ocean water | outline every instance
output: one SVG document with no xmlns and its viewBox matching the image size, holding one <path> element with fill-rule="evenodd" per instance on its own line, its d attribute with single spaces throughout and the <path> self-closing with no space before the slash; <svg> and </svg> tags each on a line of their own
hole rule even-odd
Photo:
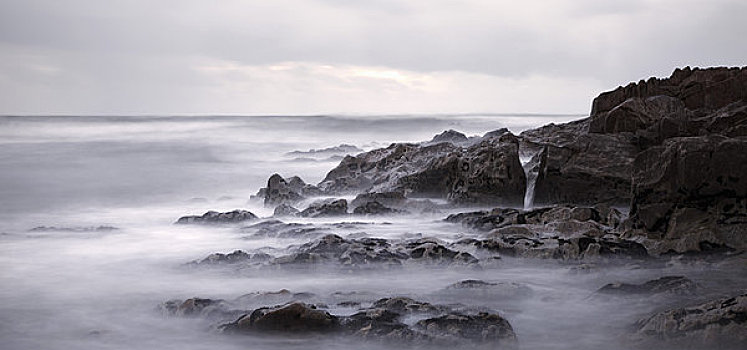
<svg viewBox="0 0 747 350">
<path fill-rule="evenodd" d="M 325 295 L 354 292 L 382 297 L 402 295 L 439 303 L 457 303 L 496 310 L 512 323 L 522 349 L 625 349 L 624 335 L 631 323 L 655 309 L 689 300 L 598 300 L 589 296 L 609 281 L 640 282 L 666 274 L 685 274 L 700 284 L 705 297 L 744 287 L 746 278 L 721 267 L 669 264 L 654 268 L 624 264 L 581 272 L 573 265 L 550 261 L 504 259 L 494 267 L 479 270 L 418 268 L 350 274 L 321 269 L 313 273 L 187 269 L 184 264 L 216 252 L 228 253 L 236 249 L 280 252 L 309 240 L 302 238 L 250 238 L 235 227 L 185 226 L 172 224 L 179 216 L 244 208 L 266 218 L 273 210 L 248 200 L 273 173 L 301 176 L 306 182 L 317 183 L 340 161 L 331 154 L 287 154 L 348 144 L 366 151 L 396 142 L 421 142 L 452 128 L 471 136 L 506 127 L 515 133 L 533 127 L 581 118 L 567 115 L 411 115 L 403 116 L 301 116 L 243 117 L 239 116 L 153 117 L 0 117 L 0 349 L 250 349 L 326 348 L 341 349 L 385 346 L 345 338 L 239 337 L 222 335 L 212 330 L 210 320 L 165 317 L 156 307 L 167 300 L 197 297 L 232 299 L 250 293 L 287 290 Z M 356 218 L 341 226 L 334 220 L 296 219 L 346 237 L 364 235 L 387 238 L 434 237 L 449 241 L 464 236 L 464 228 L 443 222 L 444 213 L 380 218 Z M 532 292 L 520 298 L 446 295 L 437 293 L 449 284 L 466 279 L 518 283 Z"/>
</svg>

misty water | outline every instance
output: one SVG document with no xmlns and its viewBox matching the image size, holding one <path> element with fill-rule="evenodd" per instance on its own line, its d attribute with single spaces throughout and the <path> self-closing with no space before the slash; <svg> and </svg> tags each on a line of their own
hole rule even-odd
<svg viewBox="0 0 747 350">
<path fill-rule="evenodd" d="M 496 310 L 512 324 L 522 349 L 624 349 L 626 329 L 639 318 L 659 309 L 723 295 L 747 285 L 747 278 L 740 267 L 671 261 L 650 266 L 623 262 L 596 268 L 572 262 L 504 258 L 480 269 L 411 266 L 395 270 L 374 270 L 354 273 L 324 268 L 277 271 L 190 268 L 184 264 L 216 252 L 247 251 L 283 252 L 290 246 L 308 242 L 311 238 L 256 238 L 240 226 L 188 226 L 172 224 L 179 216 L 246 208 L 261 217 L 272 216 L 272 209 L 249 199 L 274 172 L 286 176 L 298 175 L 310 183 L 318 183 L 340 158 L 317 155 L 305 158 L 286 153 L 349 144 L 366 151 L 395 142 L 421 142 L 452 128 L 471 136 L 506 127 L 515 133 L 551 122 L 564 122 L 581 116 L 553 115 L 463 115 L 459 116 L 319 116 L 297 117 L 0 117 L 0 349 L 289 349 L 324 348 L 341 349 L 386 346 L 330 336 L 298 337 L 225 336 L 214 331 L 210 319 L 165 317 L 157 306 L 168 300 L 196 297 L 232 299 L 251 293 L 285 290 L 313 293 L 334 305 L 334 295 L 363 295 L 370 299 L 393 296 L 409 296 L 418 300 Z M 310 223 L 328 233 L 349 237 L 367 236 L 384 238 L 433 237 L 449 242 L 472 234 L 466 228 L 442 221 L 448 212 L 379 218 L 359 217 L 340 219 L 283 219 L 287 222 Z M 698 283 L 701 293 L 691 297 L 597 298 L 593 292 L 611 281 L 637 283 L 667 275 L 685 275 Z M 498 295 L 443 292 L 446 286 L 468 278 L 521 286 L 520 293 Z M 353 312 L 344 309 L 329 310 L 338 315 Z"/>
</svg>

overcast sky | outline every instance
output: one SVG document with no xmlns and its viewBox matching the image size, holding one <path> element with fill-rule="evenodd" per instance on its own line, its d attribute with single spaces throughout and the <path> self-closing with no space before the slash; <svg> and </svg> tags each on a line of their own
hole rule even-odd
<svg viewBox="0 0 747 350">
<path fill-rule="evenodd" d="M 417 1 L 361 0 L 0 0 L 0 114 L 301 114 L 336 113 L 444 113 L 467 112 L 588 113 L 592 98 L 603 91 L 651 76 L 667 77 L 676 66 L 747 66 L 747 0 L 544 0 L 423 0 Z"/>
</svg>

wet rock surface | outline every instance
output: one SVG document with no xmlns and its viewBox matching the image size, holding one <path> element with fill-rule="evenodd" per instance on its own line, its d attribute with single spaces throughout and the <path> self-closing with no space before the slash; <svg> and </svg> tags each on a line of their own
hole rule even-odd
<svg viewBox="0 0 747 350">
<path fill-rule="evenodd" d="M 313 218 L 326 217 L 343 216 L 348 214 L 348 207 L 346 199 L 337 199 L 337 200 L 317 202 L 312 204 L 297 215 L 304 217 Z"/>
<path fill-rule="evenodd" d="M 329 172 L 319 186 L 323 191 L 331 193 L 394 192 L 407 193 L 411 196 L 428 196 L 447 199 L 459 203 L 477 203 L 492 202 L 510 204 L 522 204 L 525 185 L 525 176 L 518 157 L 518 140 L 512 135 L 508 134 L 497 137 L 487 138 L 465 149 L 450 142 L 420 145 L 416 144 L 394 144 L 387 148 L 374 150 L 354 157 L 346 157 L 336 168 Z"/>
<path fill-rule="evenodd" d="M 404 346 L 433 345 L 461 345 L 487 346 L 494 348 L 515 349 L 517 344 L 516 335 L 509 321 L 494 312 L 465 313 L 444 305 L 435 305 L 405 297 L 393 297 L 376 300 L 368 307 L 359 308 L 351 315 L 333 315 L 322 306 L 296 301 L 274 306 L 263 306 L 250 311 L 231 308 L 241 303 L 242 297 L 233 302 L 199 298 L 192 298 L 184 301 L 172 300 L 159 306 L 165 314 L 178 317 L 203 317 L 217 322 L 215 329 L 223 333 L 236 334 L 293 335 L 329 333 L 345 336 Z M 275 293 L 261 293 L 256 296 L 271 294 L 283 296 L 293 295 L 288 290 Z M 413 317 L 417 318 L 415 323 L 404 321 Z M 224 322 L 231 317 L 236 319 Z"/>
<path fill-rule="evenodd" d="M 185 216 L 178 219 L 176 224 L 212 224 L 235 223 L 254 220 L 258 218 L 257 216 L 250 212 L 245 210 L 236 210 L 229 212 L 225 212 L 209 211 L 201 216 Z"/>
<path fill-rule="evenodd" d="M 747 338 L 747 293 L 734 297 L 718 299 L 698 305 L 664 311 L 647 318 L 639 320 L 632 338 L 643 346 L 655 346 L 664 344 L 686 349 L 716 348 L 721 349 L 743 349 Z"/>
<path fill-rule="evenodd" d="M 648 281 L 642 284 L 614 283 L 607 284 L 598 290 L 597 293 L 611 295 L 650 295 L 654 294 L 667 293 L 683 295 L 687 295 L 695 293 L 696 285 L 693 281 L 683 276 L 666 276 L 657 279 Z"/>
</svg>

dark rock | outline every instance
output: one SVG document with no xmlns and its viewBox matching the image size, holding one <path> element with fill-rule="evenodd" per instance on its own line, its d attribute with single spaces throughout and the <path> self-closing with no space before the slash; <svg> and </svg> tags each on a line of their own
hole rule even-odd
<svg viewBox="0 0 747 350">
<path fill-rule="evenodd" d="M 350 206 L 356 208 L 370 202 L 377 202 L 385 206 L 392 207 L 396 208 L 401 207 L 406 204 L 407 198 L 400 192 L 376 192 L 374 193 L 363 193 L 358 195 L 351 201 Z"/>
<path fill-rule="evenodd" d="M 330 315 L 328 312 L 316 309 L 313 305 L 309 305 L 302 303 L 292 303 L 287 305 L 271 308 L 262 308 L 254 310 L 251 314 L 244 315 L 231 324 L 224 325 L 222 329 L 226 332 L 302 333 L 315 332 L 328 332 L 337 330 L 339 323 L 338 317 Z"/>
<path fill-rule="evenodd" d="M 437 313 L 444 310 L 444 308 L 435 306 L 429 303 L 417 301 L 413 299 L 405 297 L 395 297 L 391 298 L 386 298 L 378 300 L 373 304 L 373 308 L 382 308 L 399 314 L 424 313 Z"/>
<path fill-rule="evenodd" d="M 216 320 L 236 317 L 240 311 L 232 310 L 227 302 L 223 300 L 200 298 L 191 298 L 183 301 L 177 300 L 173 300 L 165 302 L 159 307 L 165 316 L 188 317 L 201 317 Z"/>
<path fill-rule="evenodd" d="M 329 172 L 319 187 L 329 193 L 392 192 L 406 193 L 411 196 L 446 198 L 454 202 L 465 203 L 488 203 L 518 205 L 522 205 L 525 186 L 525 176 L 518 158 L 518 141 L 511 133 L 498 138 L 491 138 L 466 148 L 459 147 L 447 142 L 426 145 L 406 144 L 394 144 L 387 148 L 374 150 L 354 157 L 346 157 L 336 168 Z"/>
<path fill-rule="evenodd" d="M 439 339 L 448 338 L 459 338 L 468 340 L 478 344 L 485 343 L 489 343 L 493 346 L 512 348 L 517 346 L 517 339 L 512 327 L 509 322 L 497 314 L 482 313 L 475 315 L 464 315 L 452 313 L 441 316 L 422 320 L 417 322 L 415 329 L 421 330 L 428 335 Z"/>
<path fill-rule="evenodd" d="M 178 219 L 176 224 L 211 224 L 234 223 L 258 219 L 257 216 L 250 212 L 245 210 L 233 210 L 235 211 L 221 213 L 214 211 L 209 211 L 201 216 L 185 216 Z"/>
<path fill-rule="evenodd" d="M 320 227 L 315 226 L 311 224 L 295 223 L 287 223 L 274 219 L 270 220 L 266 220 L 249 226 L 241 227 L 241 231 L 247 233 L 251 233 L 253 237 L 293 238 L 323 235 L 326 231 Z"/>
<path fill-rule="evenodd" d="M 710 136 L 668 139 L 661 147 L 653 147 L 643 152 L 636 158 L 632 189 L 633 197 L 629 224 L 632 229 L 626 234 L 632 237 L 639 236 L 645 237 L 650 250 L 658 254 L 669 252 L 679 253 L 705 250 L 715 247 L 724 247 L 741 250 L 747 249 L 747 169 L 747 138 L 729 138 L 722 136 Z"/>
<path fill-rule="evenodd" d="M 323 217 L 344 216 L 348 214 L 347 209 L 347 201 L 344 199 L 338 199 L 330 202 L 326 201 L 315 203 L 310 206 L 299 213 L 299 216 L 304 217 L 314 218 Z"/>
<path fill-rule="evenodd" d="M 278 217 L 297 216 L 300 212 L 299 210 L 287 204 L 283 203 L 275 207 L 273 215 L 274 217 Z"/>
<path fill-rule="evenodd" d="M 353 210 L 353 214 L 362 215 L 383 215 L 398 214 L 403 213 L 403 211 L 387 207 L 380 203 L 376 201 L 371 201 L 357 207 Z"/>
<path fill-rule="evenodd" d="M 227 254 L 219 253 L 215 253 L 210 255 L 195 264 L 199 265 L 231 264 L 245 262 L 251 260 L 251 255 L 241 250 L 236 250 L 231 253 Z"/>
<path fill-rule="evenodd" d="M 744 349 L 744 345 L 747 340 L 747 294 L 743 294 L 736 297 L 720 299 L 695 306 L 664 311 L 637 322 L 635 333 L 631 337 L 645 347 L 674 347 L 688 349 L 702 349 L 706 348 L 719 349 Z"/>
<path fill-rule="evenodd" d="M 432 143 L 440 143 L 445 142 L 454 143 L 458 143 L 467 141 L 469 139 L 465 135 L 457 131 L 450 129 L 439 134 L 433 137 L 429 142 Z"/>
<path fill-rule="evenodd" d="M 534 205 L 551 205 L 565 203 L 580 205 L 592 205 L 602 203 L 613 205 L 627 205 L 630 198 L 630 178 L 633 159 L 639 150 L 635 144 L 631 135 L 617 134 L 588 134 L 588 119 L 560 125 L 551 125 L 523 132 L 521 136 L 523 147 L 536 148 L 540 150 L 536 157 L 537 174 L 534 190 Z"/>
<path fill-rule="evenodd" d="M 631 295 L 642 294 L 646 295 L 666 293 L 681 295 L 686 295 L 693 294 L 696 288 L 695 283 L 686 277 L 680 276 L 666 276 L 658 279 L 648 281 L 642 284 L 614 283 L 607 284 L 598 290 L 596 293 L 616 295 Z"/>
<path fill-rule="evenodd" d="M 320 190 L 314 186 L 306 184 L 300 177 L 296 176 L 286 179 L 277 174 L 273 174 L 268 180 L 266 189 L 261 189 L 257 196 L 263 193 L 265 206 L 274 206 L 282 204 L 294 205 L 307 197 L 318 196 L 322 194 Z"/>
</svg>

